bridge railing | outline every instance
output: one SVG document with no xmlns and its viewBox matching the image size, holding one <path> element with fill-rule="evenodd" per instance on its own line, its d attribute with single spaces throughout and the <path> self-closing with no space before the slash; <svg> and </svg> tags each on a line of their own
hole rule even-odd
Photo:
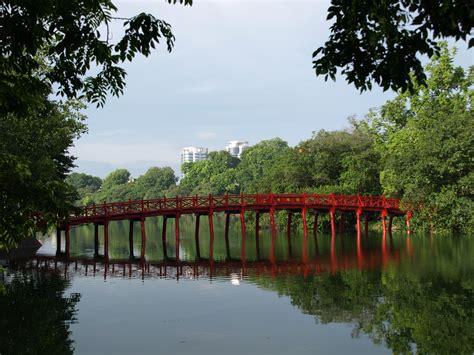
<svg viewBox="0 0 474 355">
<path fill-rule="evenodd" d="M 127 214 L 138 214 L 148 212 L 211 209 L 215 208 L 228 209 L 236 209 L 248 207 L 268 207 L 277 206 L 290 208 L 294 206 L 300 207 L 305 206 L 309 207 L 338 208 L 399 209 L 400 204 L 400 200 L 395 198 L 387 198 L 383 196 L 341 195 L 329 194 L 251 194 L 229 195 L 228 194 L 221 196 L 198 196 L 151 199 L 149 200 L 131 200 L 123 202 L 108 203 L 88 205 L 81 208 L 81 212 L 70 217 L 77 218 L 120 215 Z"/>
<path fill-rule="evenodd" d="M 305 205 L 305 195 L 303 194 L 276 194 L 274 195 L 273 196 L 273 203 L 277 205 Z"/>
<path fill-rule="evenodd" d="M 334 205 L 338 206 L 349 207 L 360 207 L 359 202 L 358 196 L 344 195 L 333 195 L 334 197 Z"/>
<path fill-rule="evenodd" d="M 391 209 L 400 209 L 400 199 L 394 198 L 385 198 L 385 207 Z"/>
<path fill-rule="evenodd" d="M 306 203 L 307 205 L 318 206 L 332 206 L 334 203 L 333 195 L 331 194 L 308 194 L 306 198 Z"/>
</svg>

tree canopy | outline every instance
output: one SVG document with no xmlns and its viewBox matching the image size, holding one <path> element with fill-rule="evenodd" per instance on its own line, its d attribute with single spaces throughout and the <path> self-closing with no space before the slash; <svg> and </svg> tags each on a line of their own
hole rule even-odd
<svg viewBox="0 0 474 355">
<path fill-rule="evenodd" d="M 110 173 L 92 193 L 88 193 L 87 189 L 81 189 L 79 184 L 74 184 L 74 186 L 79 192 L 79 200 L 76 204 L 84 205 L 89 204 L 94 202 L 135 200 L 142 199 L 150 199 L 162 197 L 166 191 L 175 186 L 177 179 L 172 168 L 168 167 L 158 168 L 160 167 L 151 167 L 147 172 L 136 179 L 131 178 L 130 172 L 125 169 L 118 169 Z M 69 177 L 68 181 L 76 181 L 76 173 L 72 173 L 73 179 Z"/>
<path fill-rule="evenodd" d="M 76 192 L 65 180 L 72 168 L 74 159 L 68 152 L 75 139 L 85 132 L 84 117 L 80 115 L 81 103 L 88 102 L 103 105 L 108 94 L 119 95 L 123 92 L 126 72 L 120 65 L 127 61 L 132 61 L 136 54 L 148 56 L 158 43 L 165 42 L 169 51 L 173 48 L 174 38 L 169 24 L 149 14 L 141 14 L 125 19 L 114 16 L 118 9 L 111 0 L 62 1 L 53 0 L 21 1 L 5 0 L 0 5 L 0 198 L 1 203 L 0 230 L 0 248 L 12 248 L 22 237 L 32 235 L 38 228 L 56 224 L 68 217 L 76 198 Z M 110 37 L 109 28 L 112 21 L 123 21 L 123 36 Z M 180 3 L 189 4 L 189 0 L 179 0 Z M 66 98 L 62 101 L 57 100 L 60 95 Z M 179 1 L 169 0 L 173 4 Z"/>
<path fill-rule="evenodd" d="M 88 193 L 92 193 L 96 191 L 101 187 L 102 183 L 102 179 L 94 176 L 81 173 L 74 172 L 69 175 L 66 180 L 69 184 L 76 188 L 80 196 Z"/>
<path fill-rule="evenodd" d="M 242 162 L 239 166 L 238 179 L 239 177 L 240 190 L 248 193 L 269 192 L 272 190 L 271 181 L 269 181 L 269 175 L 272 168 L 280 159 L 284 157 L 290 149 L 287 142 L 279 138 L 273 138 L 275 139 L 265 140 L 245 150 L 242 154 L 241 158 Z"/>
<path fill-rule="evenodd" d="M 0 247 L 12 247 L 23 236 L 31 236 L 40 227 L 44 227 L 49 224 L 55 224 L 67 217 L 73 206 L 76 196 L 76 191 L 64 180 L 73 166 L 73 158 L 68 154 L 68 150 L 75 139 L 85 132 L 82 115 L 77 111 L 82 107 L 73 102 L 62 104 L 50 101 L 46 96 L 42 102 L 33 107 L 29 107 L 28 111 L 21 115 L 9 114 L 4 115 L 0 121 L 0 243 Z"/>
<path fill-rule="evenodd" d="M 426 77 L 419 55 L 432 55 L 440 53 L 440 40 L 450 38 L 466 40 L 471 34 L 474 24 L 474 4 L 468 0 L 430 0 L 424 1 L 402 0 L 371 1 L 367 0 L 332 0 L 328 12 L 327 20 L 332 22 L 330 39 L 313 53 L 314 68 L 317 75 L 321 75 L 334 80 L 339 69 L 348 82 L 354 84 L 356 88 L 362 90 L 372 89 L 372 81 L 386 90 L 390 88 L 396 91 L 400 89 L 413 91 L 412 74 L 420 85 L 425 82 Z M 474 39 L 470 38 L 468 46 L 474 46 Z"/>
<path fill-rule="evenodd" d="M 441 54 L 433 58 L 426 68 L 429 75 L 425 86 L 414 81 L 414 93 L 405 92 L 385 104 L 380 110 L 372 112 L 368 118 L 376 141 L 376 149 L 381 155 L 382 169 L 380 175 L 380 181 L 386 194 L 402 197 L 406 203 L 421 206 L 420 212 L 437 221 L 438 227 L 449 230 L 464 229 L 468 226 L 474 226 L 474 159 L 474 112 L 472 107 L 474 75 L 474 66 L 467 71 L 452 64 L 455 51 L 451 52 L 444 44 Z"/>
<path fill-rule="evenodd" d="M 173 169 L 169 167 L 165 167 L 161 168 L 157 167 L 152 167 L 143 175 L 139 177 L 136 181 L 136 190 L 138 190 L 138 194 L 144 198 L 150 199 L 153 198 L 158 198 L 162 196 L 164 191 L 172 186 L 176 184 L 177 179 Z"/>
<path fill-rule="evenodd" d="M 0 5 L 0 108 L 9 110 L 15 109 L 34 99 L 33 95 L 46 84 L 32 75 L 38 68 L 37 55 L 41 52 L 47 57 L 49 68 L 46 82 L 56 84 L 59 93 L 70 98 L 82 94 L 89 101 L 104 105 L 108 93 L 118 96 L 124 91 L 126 71 L 119 64 L 132 60 L 139 52 L 147 57 L 158 44 L 165 42 L 168 51 L 172 50 L 175 40 L 170 24 L 150 14 L 141 13 L 129 18 L 120 18 L 113 15 L 119 10 L 112 0 L 97 0 L 60 2 L 56 0 L 19 1 L 7 0 Z M 439 53 L 439 39 L 450 38 L 466 40 L 471 33 L 474 23 L 474 7 L 471 1 L 465 0 L 421 1 L 407 0 L 389 0 L 381 2 L 362 0 L 332 0 L 328 12 L 327 20 L 332 22 L 330 37 L 324 46 L 318 48 L 313 55 L 316 74 L 334 79 L 339 68 L 348 81 L 361 90 L 370 89 L 373 81 L 385 89 L 413 89 L 409 73 L 413 72 L 418 82 L 423 83 L 426 77 L 418 55 Z M 109 31 L 111 21 L 123 21 L 123 34 L 112 41 Z M 193 0 L 167 0 L 168 3 L 192 5 Z M 98 69 L 91 74 L 91 67 Z M 469 48 L 474 44 L 471 38 Z"/>
<path fill-rule="evenodd" d="M 188 195 L 195 194 L 214 194 L 235 193 L 239 191 L 239 187 L 237 183 L 236 174 L 236 167 L 241 161 L 237 158 L 233 157 L 226 151 L 221 151 L 217 152 L 211 152 L 207 160 L 190 163 L 185 163 L 182 168 L 184 176 L 179 185 L 179 193 Z"/>
<path fill-rule="evenodd" d="M 114 16 L 118 9 L 112 0 L 64 1 L 51 0 L 20 1 L 5 0 L 0 6 L 0 109 L 8 111 L 17 110 L 35 100 L 35 95 L 46 90 L 48 85 L 54 84 L 59 94 L 73 99 L 82 94 L 87 101 L 104 105 L 108 93 L 118 96 L 124 91 L 126 71 L 119 64 L 132 60 L 138 53 L 148 56 L 158 43 L 165 42 L 168 52 L 172 50 L 175 38 L 171 31 L 171 25 L 150 14 L 141 13 L 129 18 L 119 18 Z M 124 33 L 112 41 L 109 31 L 109 27 L 112 21 L 122 21 L 124 25 Z M 44 78 L 38 78 L 35 74 L 41 66 L 37 59 L 39 54 L 45 57 L 48 68 Z M 189 0 L 180 0 L 179 3 L 190 4 Z M 167 0 L 175 4 L 178 0 Z"/>
</svg>

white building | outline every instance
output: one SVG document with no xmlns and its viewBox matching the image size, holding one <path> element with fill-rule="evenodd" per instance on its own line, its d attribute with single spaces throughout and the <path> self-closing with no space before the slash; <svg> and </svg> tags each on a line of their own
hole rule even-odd
<svg viewBox="0 0 474 355">
<path fill-rule="evenodd" d="M 185 147 L 182 149 L 181 156 L 181 163 L 191 162 L 195 162 L 203 160 L 207 160 L 208 156 L 208 148 L 200 147 Z"/>
<path fill-rule="evenodd" d="M 234 157 L 236 157 L 240 158 L 243 151 L 249 147 L 249 143 L 246 141 L 230 141 L 226 147 L 225 149 Z"/>
</svg>

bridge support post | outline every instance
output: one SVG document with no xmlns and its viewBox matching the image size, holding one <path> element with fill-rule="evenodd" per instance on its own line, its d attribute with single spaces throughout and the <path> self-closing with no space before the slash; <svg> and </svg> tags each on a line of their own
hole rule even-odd
<svg viewBox="0 0 474 355">
<path fill-rule="evenodd" d="M 368 237 L 369 217 L 367 213 L 365 216 L 365 237 Z"/>
<path fill-rule="evenodd" d="M 331 236 L 330 253 L 331 272 L 334 273 L 337 271 L 338 265 L 337 267 L 336 248 L 335 243 L 336 235 L 334 232 Z"/>
<path fill-rule="evenodd" d="M 109 255 L 108 250 L 109 243 L 108 226 L 109 222 L 107 221 L 108 220 L 104 221 L 104 257 L 107 261 L 109 259 Z"/>
<path fill-rule="evenodd" d="M 314 212 L 314 216 L 313 233 L 313 237 L 315 245 L 315 254 L 316 256 L 319 254 L 318 247 L 318 242 L 317 238 L 318 232 L 317 225 L 318 227 L 318 212 L 316 209 Z"/>
<path fill-rule="evenodd" d="M 275 260 L 275 252 L 276 232 L 276 228 L 274 214 L 274 210 L 273 206 L 270 210 L 270 219 L 272 235 L 271 243 L 270 256 L 272 262 L 276 261 Z"/>
<path fill-rule="evenodd" d="M 209 259 L 212 264 L 214 260 L 214 231 L 213 218 L 213 214 L 212 209 L 209 213 L 208 218 L 209 225 L 210 239 L 209 244 L 210 242 L 209 249 Z"/>
<path fill-rule="evenodd" d="M 225 242 L 227 259 L 230 259 L 231 256 L 230 255 L 229 236 L 229 229 L 230 215 L 229 213 L 225 213 L 225 233 L 224 238 L 225 236 Z"/>
<path fill-rule="evenodd" d="M 344 226 L 345 220 L 345 216 L 343 211 L 340 212 L 339 227 L 339 232 L 340 236 L 343 236 L 344 232 Z"/>
<path fill-rule="evenodd" d="M 129 220 L 129 258 L 132 259 L 134 258 L 134 220 Z"/>
<path fill-rule="evenodd" d="M 289 257 L 292 257 L 292 253 L 291 236 L 291 232 L 292 220 L 293 212 L 292 210 L 288 210 L 287 227 L 287 235 L 288 251 Z"/>
<path fill-rule="evenodd" d="M 241 250 L 241 261 L 243 262 L 245 261 L 246 241 L 246 233 L 245 218 L 245 214 L 244 216 L 245 210 L 243 209 L 241 209 L 240 213 L 241 231 L 242 235 Z"/>
<path fill-rule="evenodd" d="M 99 255 L 99 225 L 98 223 L 94 223 L 94 258 L 97 258 Z"/>
<path fill-rule="evenodd" d="M 335 236 L 336 233 L 335 228 L 335 208 L 331 208 L 329 211 L 330 218 L 331 230 L 331 235 L 334 236 Z"/>
<path fill-rule="evenodd" d="M 70 253 L 70 226 L 68 223 L 65 228 L 65 253 L 66 257 L 69 257 Z"/>
<path fill-rule="evenodd" d="M 163 257 L 164 259 L 168 259 L 167 250 L 166 236 L 167 232 L 167 216 L 163 216 L 162 227 L 162 239 Z"/>
<path fill-rule="evenodd" d="M 386 220 L 387 212 L 384 208 L 381 213 L 382 229 L 383 236 L 385 237 L 386 231 Z"/>
<path fill-rule="evenodd" d="M 303 229 L 303 246 L 302 254 L 304 263 L 305 262 L 307 262 L 307 240 L 308 232 L 307 228 L 306 211 L 307 213 L 306 207 L 303 207 L 302 211 Z"/>
<path fill-rule="evenodd" d="M 383 234 L 381 247 L 382 257 L 382 264 L 384 268 L 385 268 L 388 262 L 388 258 L 386 236 L 386 232 L 384 233 Z"/>
<path fill-rule="evenodd" d="M 356 210 L 356 222 L 357 238 L 358 242 L 360 240 L 361 232 L 361 223 L 360 219 L 361 217 L 362 211 L 363 210 L 360 209 Z"/>
<path fill-rule="evenodd" d="M 362 214 L 362 211 L 360 207 L 356 212 L 357 226 L 357 240 L 356 238 L 357 246 L 356 244 L 357 250 L 357 259 L 358 269 L 361 270 L 362 268 L 362 263 L 363 259 L 362 257 L 361 238 L 361 223 L 360 219 Z"/>
<path fill-rule="evenodd" d="M 292 219 L 293 211 L 289 210 L 288 210 L 287 227 L 287 237 L 290 238 L 291 238 L 291 231 Z"/>
<path fill-rule="evenodd" d="M 255 232 L 256 248 L 257 259 L 261 258 L 260 257 L 260 251 L 259 240 L 260 222 L 260 212 L 256 212 L 256 228 Z"/>
<path fill-rule="evenodd" d="M 140 220 L 141 232 L 141 252 L 140 257 L 142 261 L 145 260 L 146 241 L 145 219 L 146 218 L 141 218 Z"/>
<path fill-rule="evenodd" d="M 176 261 L 180 262 L 179 261 L 180 259 L 179 255 L 180 245 L 180 235 L 179 226 L 180 216 L 178 213 L 175 217 L 175 255 Z"/>
<path fill-rule="evenodd" d="M 59 255 L 61 252 L 61 232 L 62 232 L 60 227 L 57 227 L 56 230 L 56 255 Z"/>
<path fill-rule="evenodd" d="M 410 235 L 411 234 L 410 225 L 410 221 L 412 217 L 412 211 L 408 211 L 406 214 L 406 223 L 407 235 Z"/>
<path fill-rule="evenodd" d="M 255 227 L 256 225 L 255 230 L 255 234 L 257 240 L 259 238 L 260 222 L 260 212 L 256 212 Z"/>
<path fill-rule="evenodd" d="M 392 234 L 392 230 L 393 220 L 394 216 L 393 215 L 389 215 L 389 218 L 388 231 L 390 235 Z"/>
<path fill-rule="evenodd" d="M 316 210 L 314 213 L 313 233 L 313 236 L 317 236 L 318 220 L 318 213 Z"/>
<path fill-rule="evenodd" d="M 200 214 L 198 213 L 196 214 L 195 231 L 195 240 L 196 256 L 199 260 L 201 258 L 200 249 L 199 233 L 200 223 Z"/>
</svg>

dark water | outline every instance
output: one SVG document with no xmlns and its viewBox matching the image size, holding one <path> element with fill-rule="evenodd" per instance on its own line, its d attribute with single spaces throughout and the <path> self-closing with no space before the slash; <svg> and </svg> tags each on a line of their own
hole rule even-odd
<svg viewBox="0 0 474 355">
<path fill-rule="evenodd" d="M 258 250 L 253 230 L 248 227 L 244 263 L 241 258 L 240 230 L 236 219 L 230 234 L 229 261 L 225 245 L 222 219 L 215 219 L 214 263 L 209 261 L 209 236 L 205 218 L 201 220 L 200 259 L 197 258 L 192 219 L 181 221 L 180 264 L 174 261 L 174 228 L 169 224 L 165 261 L 161 238 L 161 220 L 150 218 L 147 222 L 146 262 L 128 260 L 128 224 L 115 222 L 110 225 L 110 263 L 93 259 L 93 227 L 81 227 L 73 230 L 71 237 L 71 258 L 67 260 L 52 256 L 55 249 L 53 238 L 46 238 L 36 258 L 13 262 L 0 273 L 0 354 L 302 354 L 354 354 L 409 353 L 470 354 L 474 352 L 474 239 L 470 237 L 451 237 L 395 234 L 385 236 L 373 234 L 359 238 L 349 233 L 334 237 L 320 233 L 314 238 L 311 232 L 305 249 L 302 236 L 294 232 L 289 241 L 285 231 L 278 234 L 274 259 L 270 252 L 271 234 L 261 230 Z M 140 229 L 136 226 L 135 255 L 140 251 Z"/>
</svg>

